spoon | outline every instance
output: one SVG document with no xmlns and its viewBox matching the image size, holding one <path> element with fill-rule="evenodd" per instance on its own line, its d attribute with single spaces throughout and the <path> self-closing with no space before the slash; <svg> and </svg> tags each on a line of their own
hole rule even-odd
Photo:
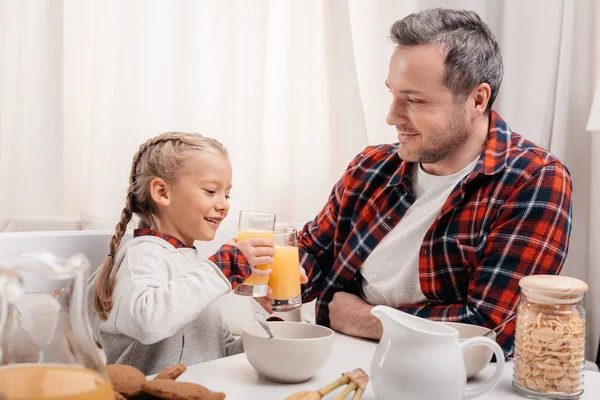
<svg viewBox="0 0 600 400">
<path fill-rule="evenodd" d="M 506 324 L 514 319 L 517 315 L 518 314 L 515 314 L 513 315 L 500 324 L 493 329 L 484 334 L 483 337 L 487 337 L 491 336 L 492 333 L 497 333 L 499 330 L 501 328 Z"/>
<path fill-rule="evenodd" d="M 264 330 L 266 331 L 270 338 L 274 338 L 274 336 L 269 327 L 266 319 L 265 316 L 260 313 L 255 313 L 255 318 Z"/>
</svg>

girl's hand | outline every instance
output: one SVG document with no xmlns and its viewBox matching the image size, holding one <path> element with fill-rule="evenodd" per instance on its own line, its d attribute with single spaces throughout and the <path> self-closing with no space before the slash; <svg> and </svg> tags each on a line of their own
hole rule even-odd
<svg viewBox="0 0 600 400">
<path fill-rule="evenodd" d="M 267 239 L 257 238 L 253 238 L 231 243 L 243 253 L 251 267 L 253 276 L 267 276 L 271 274 L 271 269 L 265 270 L 256 268 L 257 265 L 271 265 L 274 260 L 274 256 L 273 241 Z"/>
</svg>

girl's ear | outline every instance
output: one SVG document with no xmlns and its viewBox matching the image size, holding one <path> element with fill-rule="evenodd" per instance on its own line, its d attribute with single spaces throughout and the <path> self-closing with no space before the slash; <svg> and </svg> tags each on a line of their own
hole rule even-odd
<svg viewBox="0 0 600 400">
<path fill-rule="evenodd" d="M 170 204 L 170 194 L 171 194 L 169 185 L 161 178 L 154 178 L 150 184 L 150 195 L 154 203 L 158 205 L 167 206 Z"/>
</svg>

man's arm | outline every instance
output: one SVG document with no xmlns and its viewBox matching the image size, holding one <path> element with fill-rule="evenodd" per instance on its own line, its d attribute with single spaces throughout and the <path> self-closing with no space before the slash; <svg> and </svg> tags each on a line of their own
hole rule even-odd
<svg viewBox="0 0 600 400">
<path fill-rule="evenodd" d="M 308 278 L 308 282 L 303 288 L 303 302 L 310 302 L 318 296 L 322 288 L 321 282 L 330 270 L 335 259 L 335 243 L 339 213 L 345 189 L 352 178 L 354 170 L 365 151 L 353 159 L 340 179 L 333 188 L 326 204 L 315 219 L 305 225 L 299 235 L 298 244 L 300 255 L 300 264 L 304 269 Z"/>
<path fill-rule="evenodd" d="M 558 274 L 561 270 L 567 255 L 571 225 L 572 204 L 571 195 L 571 180 L 565 168 L 560 163 L 556 162 L 541 168 L 521 186 L 515 189 L 500 210 L 488 236 L 480 263 L 473 273 L 468 289 L 467 302 L 455 304 L 441 304 L 428 303 L 400 306 L 399 310 L 433 320 L 463 322 L 485 326 L 493 328 L 515 312 L 519 297 L 518 281 L 525 276 L 535 274 Z M 330 306 L 330 318 L 332 326 L 337 326 L 341 332 L 374 339 L 381 337 L 377 319 L 370 315 L 370 305 L 359 299 L 340 298 L 336 292 L 339 301 Z M 511 321 L 500 332 L 498 340 L 507 355 L 510 351 L 513 343 L 515 323 Z M 355 310 L 344 314 L 340 311 L 344 308 Z"/>
<path fill-rule="evenodd" d="M 341 291 L 335 293 L 332 300 L 328 305 L 330 323 L 330 327 L 336 331 L 352 336 L 376 340 L 380 339 L 383 332 L 383 328 L 379 319 L 371 314 L 371 310 L 374 306 L 354 294 Z"/>
<path fill-rule="evenodd" d="M 334 242 L 337 214 L 343 189 L 342 179 L 335 184 L 327 203 L 314 220 L 306 224 L 299 235 L 298 244 L 300 255 L 300 264 L 304 269 L 309 280 L 303 288 L 303 302 L 309 302 L 318 296 L 321 288 L 321 281 L 333 264 L 334 256 Z"/>
</svg>

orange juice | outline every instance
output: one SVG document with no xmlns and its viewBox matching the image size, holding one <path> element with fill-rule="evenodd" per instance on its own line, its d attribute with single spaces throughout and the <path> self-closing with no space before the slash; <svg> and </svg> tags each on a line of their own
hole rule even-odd
<svg viewBox="0 0 600 400">
<path fill-rule="evenodd" d="M 237 240 L 239 241 L 254 238 L 260 238 L 267 239 L 272 241 L 274 237 L 274 233 L 273 230 L 259 230 L 243 229 L 239 230 Z M 251 275 L 252 276 L 248 277 L 244 283 L 250 285 L 266 285 L 269 280 L 269 276 L 260 277 Z M 267 270 L 271 267 L 268 265 L 257 265 L 256 268 L 258 269 Z"/>
<path fill-rule="evenodd" d="M 114 393 L 110 383 L 101 376 L 98 372 L 80 367 L 51 364 L 23 364 L 0 367 L 0 398 L 6 400 L 114 400 Z"/>
<path fill-rule="evenodd" d="M 288 300 L 300 296 L 301 292 L 299 262 L 299 252 L 297 247 L 293 246 L 274 246 L 275 253 L 274 262 L 271 267 L 272 271 L 268 281 L 269 286 L 273 292 L 273 299 L 280 300 Z"/>
</svg>

